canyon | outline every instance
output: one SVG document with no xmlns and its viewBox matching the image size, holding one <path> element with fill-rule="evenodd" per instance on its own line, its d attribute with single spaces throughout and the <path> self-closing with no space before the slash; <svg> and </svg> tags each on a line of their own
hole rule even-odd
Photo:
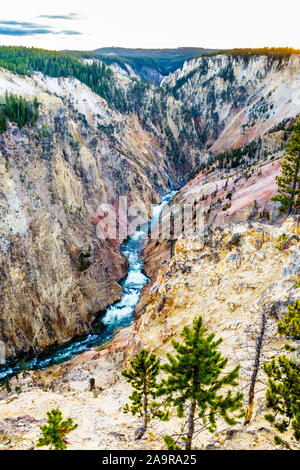
<svg viewBox="0 0 300 470">
<path fill-rule="evenodd" d="M 22 76 L 2 68 L 0 72 L 0 96 L 7 91 L 39 102 L 39 118 L 35 126 L 18 127 L 11 123 L 0 138 L 0 339 L 5 343 L 7 360 L 36 354 L 90 332 L 94 322 L 123 295 L 121 281 L 127 273 L 128 261 L 120 251 L 123 240 L 99 239 L 97 229 L 102 216 L 98 205 L 108 203 L 118 212 L 119 196 L 127 196 L 129 205 L 135 204 L 148 219 L 151 215 L 151 205 L 161 203 L 163 196 L 173 190 L 177 191 L 163 215 L 163 220 L 185 205 L 201 204 L 204 214 L 205 231 L 202 237 L 178 237 L 172 257 L 169 240 L 148 240 L 142 252 L 145 273 L 151 280 L 143 287 L 132 324 L 116 332 L 110 342 L 45 370 L 25 371 L 10 380 L 10 390 L 3 386 L 0 392 L 0 444 L 4 448 L 33 448 L 48 409 L 58 407 L 80 424 L 70 439 L 70 449 L 150 448 L 161 449 L 162 435 L 181 423 L 175 416 L 165 424 L 154 423 L 153 428 L 141 442 L 133 441 L 138 419 L 121 413 L 131 391 L 120 372 L 143 346 L 154 352 L 163 360 L 172 347 L 172 339 L 179 339 L 182 329 L 201 313 L 206 327 L 224 340 L 219 350 L 229 358 L 228 368 L 241 363 L 240 388 L 247 395 L 253 362 L 253 353 L 263 310 L 268 312 L 268 323 L 264 359 L 268 360 L 282 349 L 283 341 L 276 332 L 276 323 L 286 312 L 287 305 L 299 297 L 299 215 L 287 217 L 279 213 L 277 204 L 271 201 L 277 187 L 275 178 L 280 174 L 280 162 L 293 125 L 300 110 L 300 55 L 279 58 L 262 55 L 247 57 L 221 54 L 194 58 L 158 82 L 144 82 L 113 63 L 109 65 L 113 73 L 110 86 L 121 90 L 131 109 L 125 111 L 117 104 L 104 99 L 74 77 L 49 77 L 38 71 L 29 76 Z M 227 425 L 216 437 L 206 432 L 198 437 L 197 448 L 245 448 L 274 449 L 274 432 L 263 416 L 265 379 L 260 369 L 252 423 L 247 428 L 240 423 L 230 430 Z M 276 246 L 278 239 L 284 232 L 289 240 L 281 251 Z M 89 379 L 96 379 L 96 391 L 89 391 Z M 238 151 L 238 164 L 232 164 Z"/>
</svg>

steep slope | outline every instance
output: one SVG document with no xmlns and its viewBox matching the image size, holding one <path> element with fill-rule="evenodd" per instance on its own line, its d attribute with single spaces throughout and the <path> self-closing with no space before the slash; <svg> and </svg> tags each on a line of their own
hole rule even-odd
<svg viewBox="0 0 300 470">
<path fill-rule="evenodd" d="M 294 54 L 283 51 L 278 55 L 259 52 L 248 55 L 235 53 L 208 55 L 186 61 L 182 67 L 164 78 L 159 87 L 139 79 L 139 75 L 134 71 L 130 62 L 119 63 L 113 59 L 114 55 L 108 55 L 110 62 L 109 66 L 114 72 L 114 81 L 118 91 L 111 94 L 123 97 L 115 100 L 115 106 L 122 112 L 136 114 L 144 128 L 159 138 L 165 151 L 186 182 L 191 172 L 207 163 L 210 157 L 231 148 L 239 147 L 257 139 L 273 127 L 286 119 L 295 117 L 299 111 L 300 102 L 299 85 L 300 56 L 296 50 Z M 88 54 L 75 53 L 76 57 L 82 57 L 85 62 L 90 64 L 94 62 L 101 63 L 102 57 Z M 137 52 L 133 51 L 133 58 Z"/>
<path fill-rule="evenodd" d="M 195 170 L 207 165 L 211 158 L 229 149 L 241 147 L 260 137 L 285 120 L 296 117 L 300 109 L 300 54 L 295 54 L 278 58 L 265 55 L 254 55 L 249 57 L 226 55 L 205 56 L 187 61 L 182 68 L 170 74 L 164 79 L 159 88 L 138 82 L 128 87 L 127 99 L 134 103 L 133 110 L 138 116 L 144 128 L 155 135 L 162 141 L 166 153 L 175 166 L 187 179 Z"/>
<path fill-rule="evenodd" d="M 238 147 L 251 141 L 287 118 L 295 117 L 299 108 L 299 53 L 282 49 L 280 56 L 261 51 L 248 55 L 230 53 L 198 58 L 185 62 L 183 68 L 165 78 L 160 87 L 140 79 L 131 71 L 125 72 L 119 65 L 113 64 L 111 69 L 94 55 L 77 52 L 65 54 L 49 51 L 0 47 L 0 64 L 14 71 L 24 74 L 32 74 L 34 70 L 56 77 L 71 75 L 85 83 L 106 100 L 110 107 L 126 115 L 136 115 L 145 131 L 152 134 L 159 140 L 161 148 L 177 171 L 177 176 L 183 184 L 195 169 L 206 163 L 210 156 L 232 147 Z"/>
<path fill-rule="evenodd" d="M 162 232 L 170 227 L 170 216 L 172 212 L 179 231 L 178 238 L 182 238 L 182 210 L 193 211 L 199 215 L 197 230 L 214 230 L 220 226 L 231 226 L 231 224 L 258 221 L 264 223 L 279 224 L 285 219 L 280 214 L 275 203 L 271 199 L 277 188 L 276 178 L 281 172 L 280 163 L 284 148 L 291 132 L 293 120 L 289 120 L 274 128 L 256 141 L 252 141 L 250 145 L 220 154 L 215 159 L 211 159 L 209 164 L 177 192 L 170 205 L 163 213 L 161 222 Z M 152 239 L 148 241 L 142 253 L 146 273 L 151 279 L 150 283 L 144 287 L 143 294 L 135 310 L 137 318 L 141 315 L 147 304 L 147 299 L 158 270 L 163 262 L 169 259 L 171 254 L 171 243 L 168 236 L 161 238 L 158 227 L 154 232 Z M 191 235 L 185 234 L 184 238 Z"/>
<path fill-rule="evenodd" d="M 60 366 L 45 371 L 25 372 L 11 380 L 11 390 L 0 390 L 0 442 L 4 448 L 33 448 L 48 407 L 58 407 L 80 424 L 70 440 L 72 449 L 97 448 L 162 448 L 162 435 L 179 428 L 181 421 L 172 416 L 169 423 L 156 423 L 145 439 L 138 443 L 133 438 L 139 422 L 135 417 L 121 414 L 131 392 L 120 371 L 142 347 L 147 347 L 164 360 L 174 338 L 178 339 L 184 325 L 189 325 L 201 313 L 206 326 L 224 340 L 220 351 L 229 358 L 228 368 L 241 363 L 240 389 L 244 392 L 246 408 L 256 339 L 260 331 L 262 312 L 267 314 L 267 328 L 263 343 L 262 360 L 268 360 L 282 351 L 283 341 L 277 334 L 276 323 L 285 313 L 287 305 L 299 297 L 299 217 L 280 218 L 276 206 L 270 199 L 276 189 L 275 178 L 294 118 L 299 112 L 299 55 L 281 60 L 267 57 L 236 58 L 228 56 L 216 56 L 187 62 L 183 69 L 168 77 L 159 89 L 116 71 L 113 82 L 123 89 L 132 109 L 121 110 L 104 100 L 74 78 L 51 78 L 38 74 L 25 78 L 4 71 L 0 72 L 0 90 L 22 94 L 32 100 L 35 95 L 41 104 L 37 127 L 19 129 L 12 124 L 0 138 L 1 199 L 0 278 L 1 297 L 0 336 L 5 342 L 10 356 L 47 347 L 88 331 L 95 316 L 121 295 L 118 280 L 125 274 L 126 264 L 119 252 L 119 241 L 98 241 L 99 200 L 117 205 L 118 195 L 127 195 L 149 215 L 151 204 L 181 175 L 183 182 L 191 170 L 195 177 L 180 189 L 163 217 L 163 221 L 186 204 L 203 206 L 206 226 L 204 237 L 178 237 L 171 258 L 169 241 L 151 240 L 144 250 L 145 271 L 152 281 L 144 288 L 132 326 L 117 333 L 109 345 L 85 353 Z M 274 431 L 263 418 L 265 377 L 259 370 L 252 421 L 246 428 L 242 422 L 233 428 L 222 424 L 220 434 L 213 437 L 207 432 L 197 437 L 196 447 L 236 449 L 274 449 Z M 284 232 L 288 240 L 279 250 L 278 239 Z M 89 390 L 89 379 L 97 380 L 94 395 Z"/>
<path fill-rule="evenodd" d="M 203 152 L 208 151 L 215 154 L 234 147 L 239 147 L 261 136 L 275 125 L 287 118 L 294 117 L 299 113 L 300 105 L 300 55 L 294 55 L 278 59 L 266 56 L 253 56 L 249 58 L 226 55 L 218 55 L 210 57 L 204 57 L 186 62 L 181 70 L 176 71 L 164 80 L 162 86 L 169 95 L 173 95 L 189 112 L 185 121 L 179 118 L 176 106 L 169 97 L 169 117 L 171 129 L 177 128 L 177 133 L 187 132 L 192 142 L 196 140 L 190 125 L 192 119 L 198 138 L 197 142 Z"/>
<path fill-rule="evenodd" d="M 7 49 L 1 48 L 2 60 L 8 66 L 24 69 L 21 60 L 26 51 L 31 77 L 23 77 L 4 70 L 0 71 L 0 96 L 6 91 L 20 94 L 32 100 L 36 95 L 40 103 L 40 116 L 36 127 L 19 129 L 12 124 L 0 138 L 1 190 L 1 338 L 6 342 L 8 357 L 66 341 L 88 330 L 96 314 L 118 299 L 121 290 L 117 280 L 124 276 L 127 264 L 119 253 L 119 242 L 109 240 L 98 242 L 97 227 L 101 215 L 98 210 L 99 202 L 109 202 L 116 208 L 119 195 L 129 195 L 129 203 L 137 203 L 144 214 L 150 215 L 150 205 L 172 186 L 186 182 L 188 176 L 211 163 L 220 151 L 238 147 L 256 139 L 286 119 L 294 118 L 300 108 L 300 69 L 299 54 L 281 59 L 258 56 L 247 59 L 228 55 L 201 58 L 186 62 L 183 69 L 169 75 L 159 87 L 119 73 L 103 71 L 101 86 L 90 79 L 95 70 L 65 56 L 60 57 L 61 67 L 66 63 L 74 72 L 106 97 L 107 101 L 75 78 L 55 78 L 56 53 L 38 51 L 38 69 L 48 68 L 51 77 L 34 72 L 34 52 L 18 48 L 9 52 L 20 59 L 10 62 L 6 57 Z M 212 221 L 217 198 L 223 199 L 222 209 L 229 189 L 246 180 L 253 193 L 250 202 L 256 199 L 253 194 L 263 193 L 266 201 L 274 189 L 274 178 L 278 171 L 278 164 L 271 162 L 261 173 L 269 175 L 269 180 L 255 182 L 245 173 L 250 157 L 249 152 L 234 172 L 228 155 L 229 167 L 217 174 L 200 173 L 195 180 L 182 191 L 180 196 L 190 201 L 196 196 L 203 197 L 203 191 L 214 194 L 216 184 L 220 193 L 216 198 L 208 196 L 210 203 L 205 209 Z M 242 199 L 233 195 L 230 209 L 218 212 L 218 223 L 235 220 L 238 212 L 249 204 L 249 195 L 245 189 L 243 206 Z M 280 155 L 284 141 L 282 136 L 270 144 L 266 135 L 255 152 L 253 164 L 264 161 L 269 144 Z"/>
<path fill-rule="evenodd" d="M 219 350 L 229 359 L 228 367 L 241 365 L 239 389 L 244 393 L 245 410 L 247 406 L 251 375 L 253 371 L 257 338 L 261 331 L 262 313 L 266 315 L 266 328 L 263 338 L 261 356 L 261 363 L 267 361 L 283 352 L 283 339 L 277 334 L 277 321 L 285 315 L 288 304 L 299 298 L 299 287 L 297 288 L 300 270 L 300 254 L 299 247 L 300 235 L 299 218 L 289 219 L 279 227 L 255 222 L 250 224 L 234 224 L 224 227 L 220 226 L 205 236 L 202 240 L 197 238 L 181 239 L 176 242 L 174 257 L 168 259 L 156 269 L 156 278 L 146 296 L 146 304 L 142 315 L 136 317 L 127 353 L 127 360 L 133 357 L 143 346 L 152 351 L 164 360 L 166 353 L 172 351 L 171 339 L 180 340 L 180 333 L 185 325 L 190 326 L 198 314 L 203 316 L 205 326 L 223 340 Z M 252 420 L 249 426 L 243 426 L 243 421 L 232 429 L 220 424 L 224 436 L 217 435 L 212 441 L 218 445 L 226 443 L 225 448 L 245 449 L 251 442 L 251 446 L 260 449 L 269 448 L 274 432 L 264 419 L 266 377 L 259 367 L 255 391 L 254 406 Z M 288 241 L 280 252 L 277 246 L 279 237 L 282 233 L 286 234 Z M 197 443 L 206 442 L 209 435 L 203 434 Z M 256 436 L 255 441 L 251 436 Z"/>
<path fill-rule="evenodd" d="M 15 125 L 9 124 L 7 131 L 0 136 L 0 157 L 1 189 L 0 206 L 1 230 L 0 247 L 1 295 L 0 338 L 5 342 L 7 357 L 44 348 L 56 342 L 60 343 L 88 331 L 93 320 L 97 314 L 119 298 L 122 287 L 116 282 L 126 274 L 126 260 L 119 254 L 119 243 L 97 238 L 98 205 L 106 201 L 116 207 L 119 195 L 129 195 L 129 203 L 136 203 L 147 215 L 153 198 L 159 199 L 159 193 L 166 192 L 172 170 L 168 166 L 168 159 L 160 152 L 158 142 L 143 129 L 135 117 L 125 118 L 119 113 L 109 108 L 106 102 L 87 87 L 74 79 L 60 79 L 45 77 L 41 74 L 25 78 L 0 70 L 0 96 L 7 91 L 23 95 L 29 100 L 36 96 L 40 102 L 38 126 L 20 129 Z M 83 260 L 87 260 L 90 265 L 87 270 Z"/>
<path fill-rule="evenodd" d="M 173 412 L 169 422 L 154 421 L 145 437 L 140 442 L 134 439 L 135 433 L 140 424 L 139 419 L 131 414 L 123 414 L 122 410 L 132 390 L 121 374 L 122 369 L 141 347 L 147 347 L 165 361 L 165 352 L 172 352 L 171 339 L 180 340 L 180 332 L 185 325 L 190 325 L 199 314 L 203 316 L 205 326 L 215 333 L 217 338 L 224 337 L 220 347 L 222 354 L 229 358 L 228 368 L 241 364 L 239 389 L 244 393 L 245 409 L 247 405 L 250 378 L 254 364 L 255 341 L 260 332 L 261 316 L 264 310 L 267 316 L 267 326 L 263 342 L 262 361 L 268 360 L 283 350 L 283 340 L 277 333 L 277 321 L 286 313 L 286 305 L 299 297 L 299 290 L 296 286 L 300 266 L 299 245 L 299 223 L 289 218 L 280 228 L 256 222 L 251 227 L 247 224 L 236 224 L 231 227 L 217 230 L 201 241 L 195 239 L 179 240 L 176 245 L 175 255 L 159 268 L 157 278 L 148 296 L 146 312 L 132 326 L 118 332 L 112 341 L 99 350 L 88 351 L 66 363 L 44 371 L 26 372 L 10 380 L 10 391 L 4 385 L 0 391 L 0 446 L 4 449 L 33 449 L 40 434 L 39 426 L 45 422 L 46 410 L 59 407 L 65 416 L 71 416 L 79 426 L 70 436 L 69 449 L 164 449 L 163 434 L 176 432 L 183 423 Z M 218 422 L 219 432 L 212 436 L 207 430 L 196 436 L 194 444 L 197 449 L 274 449 L 274 430 L 264 418 L 265 377 L 261 369 L 257 378 L 253 416 L 249 425 L 245 426 L 242 419 L 235 427 Z M 278 236 L 285 231 L 290 241 L 281 252 L 276 247 Z M 95 391 L 89 391 L 89 380 L 95 378 Z M 238 238 L 239 242 L 231 243 Z"/>
</svg>

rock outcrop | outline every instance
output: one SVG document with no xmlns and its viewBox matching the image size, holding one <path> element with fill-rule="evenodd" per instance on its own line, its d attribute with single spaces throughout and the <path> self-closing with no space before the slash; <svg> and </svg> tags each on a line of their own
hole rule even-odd
<svg viewBox="0 0 300 470">
<path fill-rule="evenodd" d="M 287 118 L 295 116 L 299 113 L 300 101 L 300 55 L 295 55 L 279 59 L 275 59 L 267 56 L 235 57 L 228 55 L 219 55 L 211 57 L 202 57 L 188 61 L 184 64 L 183 68 L 169 75 L 163 82 L 163 88 L 174 96 L 190 113 L 189 118 L 193 120 L 199 143 L 202 144 L 202 153 L 207 150 L 215 154 L 231 148 L 239 147 L 261 136 L 277 124 Z M 185 124 L 183 119 L 178 126 L 178 107 L 169 97 L 169 115 L 170 127 L 175 130 L 184 131 Z M 193 148 L 192 153 L 196 158 L 197 152 Z"/>
<path fill-rule="evenodd" d="M 202 314 L 205 326 L 223 340 L 219 348 L 224 356 L 228 357 L 228 368 L 241 364 L 239 390 L 244 393 L 245 410 L 247 406 L 250 377 L 253 369 L 256 340 L 259 334 L 262 312 L 266 314 L 266 327 L 263 340 L 261 363 L 282 352 L 284 342 L 277 332 L 277 321 L 285 314 L 287 304 L 299 297 L 299 290 L 296 286 L 300 267 L 299 239 L 300 235 L 299 220 L 289 217 L 281 227 L 255 222 L 251 224 L 237 224 L 230 227 L 218 229 L 202 239 L 183 239 L 177 241 L 174 257 L 165 262 L 158 270 L 156 279 L 147 298 L 147 306 L 142 316 L 135 321 L 133 325 L 119 331 L 110 343 L 97 350 L 88 351 L 63 364 L 41 371 L 26 371 L 10 380 L 10 384 L 0 390 L 0 449 L 34 449 L 40 433 L 39 426 L 45 423 L 46 413 L 49 409 L 59 407 L 65 416 L 71 416 L 79 426 L 70 436 L 69 449 L 163 449 L 163 435 L 176 432 L 183 422 L 173 413 L 169 422 L 153 422 L 142 441 L 134 441 L 135 432 L 139 424 L 138 418 L 121 412 L 132 390 L 121 374 L 122 369 L 143 346 L 154 352 L 164 361 L 166 352 L 172 352 L 171 339 L 180 340 L 180 333 L 185 325 L 191 325 L 194 318 Z M 275 449 L 273 428 L 264 418 L 265 375 L 260 369 L 257 377 L 253 412 L 250 424 L 245 425 L 242 418 L 234 427 L 218 422 L 218 433 L 211 435 L 207 430 L 197 435 L 194 444 L 197 449 L 264 450 Z M 281 251 L 276 246 L 279 235 L 284 232 L 290 241 Z M 95 380 L 95 390 L 90 391 L 90 378 Z"/>
</svg>

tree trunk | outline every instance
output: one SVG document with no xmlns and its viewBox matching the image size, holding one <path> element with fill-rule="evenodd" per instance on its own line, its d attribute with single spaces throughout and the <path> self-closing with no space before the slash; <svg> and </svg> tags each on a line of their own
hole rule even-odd
<svg viewBox="0 0 300 470">
<path fill-rule="evenodd" d="M 261 330 L 259 335 L 256 340 L 256 350 L 254 362 L 254 366 L 251 379 L 249 393 L 248 406 L 247 415 L 244 422 L 244 426 L 250 423 L 252 416 L 254 403 L 254 399 L 256 380 L 259 369 L 261 352 L 262 347 L 262 343 L 265 331 L 266 321 L 266 313 L 267 312 L 263 311 L 261 319 Z"/>
<path fill-rule="evenodd" d="M 170 258 L 173 258 L 174 254 L 174 245 L 175 247 L 176 240 L 170 240 Z"/>
<path fill-rule="evenodd" d="M 144 415 L 143 424 L 137 431 L 136 436 L 136 440 L 140 440 L 143 436 L 145 433 L 147 429 L 148 419 L 147 415 Z"/>
<path fill-rule="evenodd" d="M 144 384 L 144 411 L 143 424 L 137 433 L 136 440 L 140 440 L 146 432 L 148 423 L 148 399 L 146 391 L 146 381 Z"/>
<path fill-rule="evenodd" d="M 174 255 L 174 248 L 175 244 L 174 235 L 174 214 L 175 213 L 171 212 L 170 217 L 170 257 L 172 258 Z"/>
<path fill-rule="evenodd" d="M 196 400 L 193 400 L 193 401 L 190 408 L 188 420 L 188 426 L 187 439 L 185 447 L 186 450 L 191 450 L 192 442 L 194 431 L 194 423 L 196 407 Z"/>
<path fill-rule="evenodd" d="M 197 364 L 195 368 L 194 366 L 193 377 L 193 390 L 191 406 L 189 411 L 188 424 L 187 439 L 185 447 L 186 450 L 191 450 L 193 437 L 194 433 L 195 423 L 195 414 L 197 405 L 197 401 L 195 397 L 196 393 L 198 390 L 198 377 L 199 367 Z M 199 337 L 200 325 L 199 325 L 197 330 L 196 331 L 196 336 L 198 342 Z"/>
</svg>

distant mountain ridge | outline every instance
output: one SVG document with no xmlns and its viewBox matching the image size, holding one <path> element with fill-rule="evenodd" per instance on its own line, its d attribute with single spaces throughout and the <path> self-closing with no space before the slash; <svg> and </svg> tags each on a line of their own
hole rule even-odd
<svg viewBox="0 0 300 470">
<path fill-rule="evenodd" d="M 162 79 L 182 68 L 185 62 L 203 56 L 226 55 L 242 57 L 247 60 L 252 56 L 258 56 L 265 55 L 271 58 L 280 60 L 293 54 L 299 55 L 300 50 L 286 47 L 266 47 L 253 49 L 249 48 L 221 49 L 212 49 L 197 47 L 188 47 L 147 49 L 139 48 L 109 47 L 104 47 L 89 51 L 62 51 L 80 58 L 95 60 L 95 58 L 100 60 L 115 71 L 120 70 L 131 78 L 135 77 L 160 86 Z"/>
<path fill-rule="evenodd" d="M 214 49 L 195 47 L 162 48 L 148 49 L 136 48 L 110 47 L 104 47 L 93 50 L 95 51 L 92 52 L 103 55 L 112 54 L 129 57 L 141 57 L 139 56 L 155 58 L 168 57 L 196 57 L 205 53 L 214 51 Z"/>
<path fill-rule="evenodd" d="M 182 67 L 185 61 L 206 54 L 214 53 L 218 49 L 211 49 L 195 47 L 181 47 L 173 49 L 169 48 L 163 49 L 152 49 L 111 47 L 103 47 L 87 53 L 97 57 L 103 61 L 106 65 L 116 64 L 126 71 L 128 70 L 128 66 L 142 79 L 159 85 L 162 78 Z"/>
</svg>

